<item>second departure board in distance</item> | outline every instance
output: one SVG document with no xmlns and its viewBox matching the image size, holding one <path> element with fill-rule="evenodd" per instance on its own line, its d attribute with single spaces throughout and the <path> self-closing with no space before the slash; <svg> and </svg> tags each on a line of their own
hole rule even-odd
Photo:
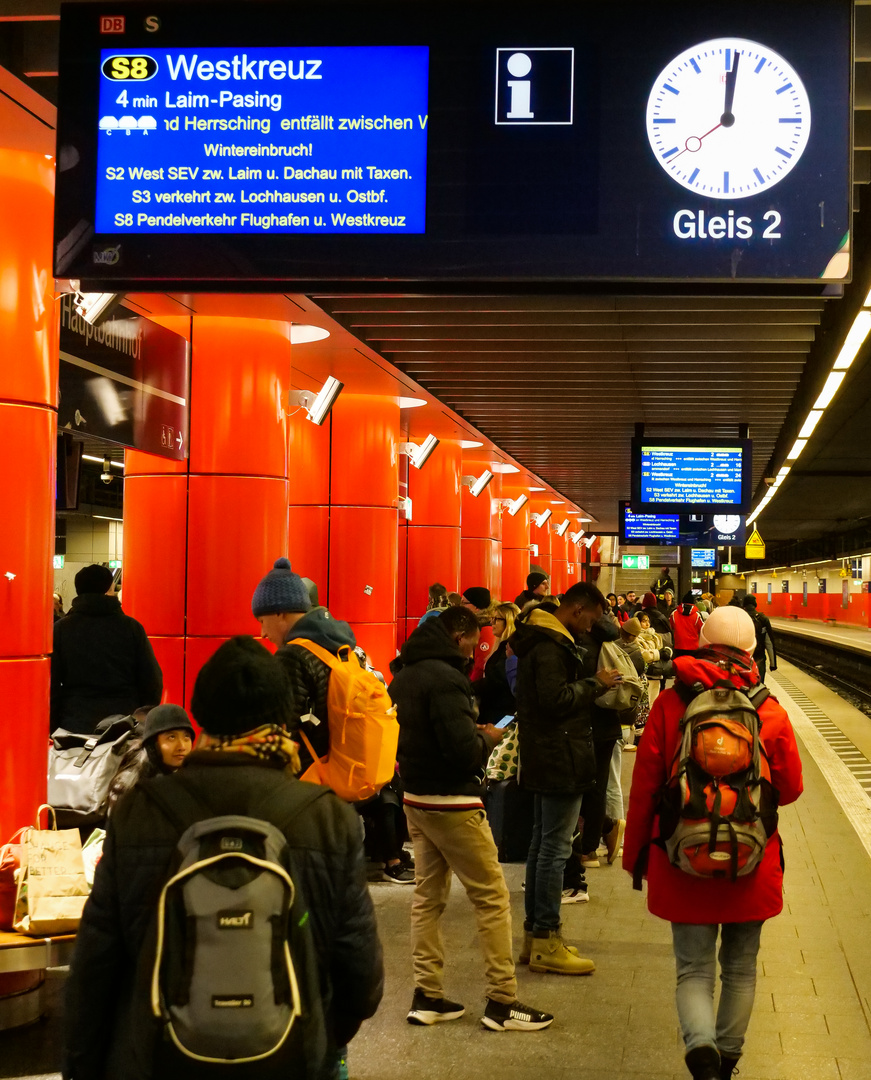
<svg viewBox="0 0 871 1080">
<path fill-rule="evenodd" d="M 633 509 L 637 511 L 657 509 L 688 512 L 739 511 L 745 507 L 749 498 L 750 472 L 750 441 L 738 440 L 732 442 L 677 439 L 673 440 L 642 439 L 633 441 Z"/>
</svg>

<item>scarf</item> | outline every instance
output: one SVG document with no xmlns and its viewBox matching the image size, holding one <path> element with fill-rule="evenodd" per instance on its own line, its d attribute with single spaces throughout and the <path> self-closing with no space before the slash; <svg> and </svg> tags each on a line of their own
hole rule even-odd
<svg viewBox="0 0 871 1080">
<path fill-rule="evenodd" d="M 298 775 L 301 767 L 298 752 L 298 745 L 285 729 L 275 724 L 267 724 L 246 732 L 234 735 L 211 735 L 202 731 L 196 745 L 197 751 L 230 752 L 246 754 L 271 764 L 280 763 L 291 775 Z"/>
</svg>

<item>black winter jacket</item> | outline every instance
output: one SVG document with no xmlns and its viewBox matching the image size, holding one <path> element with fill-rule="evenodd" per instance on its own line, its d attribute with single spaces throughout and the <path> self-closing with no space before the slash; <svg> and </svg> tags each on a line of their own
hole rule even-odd
<svg viewBox="0 0 871 1080">
<path fill-rule="evenodd" d="M 283 1060 L 281 1051 L 261 1063 L 244 1066 L 245 1080 L 333 1080 L 337 1051 L 377 1009 L 383 991 L 383 958 L 365 875 L 359 820 L 353 810 L 328 791 L 296 815 L 301 797 L 317 788 L 289 778 L 284 772 L 240 753 L 194 753 L 176 774 L 149 780 L 146 784 L 184 785 L 218 815 L 243 814 L 269 820 L 286 834 L 289 847 L 288 870 L 308 912 L 304 957 L 293 956 L 304 1004 L 304 1060 Z M 65 1077 L 71 1080 L 176 1080 L 204 1080 L 229 1076 L 226 1066 L 199 1065 L 187 1059 L 165 1065 L 150 1015 L 147 991 L 150 926 L 180 832 L 139 786 L 121 799 L 109 821 L 103 852 L 79 930 L 67 989 Z"/>
<path fill-rule="evenodd" d="M 292 689 L 292 705 L 288 729 L 295 733 L 300 729 L 302 717 L 311 714 L 319 720 L 319 724 L 305 722 L 305 733 L 319 757 L 326 755 L 329 749 L 329 734 L 327 700 L 331 668 L 303 645 L 285 644 L 276 653 L 276 657 L 285 667 Z M 348 645 L 353 650 L 356 645 L 356 639 L 348 623 L 334 619 L 325 607 L 317 607 L 308 612 L 288 633 L 288 642 L 300 638 L 310 640 L 335 656 L 343 645 Z M 303 742 L 299 749 L 302 772 L 312 764 L 311 756 Z"/>
<path fill-rule="evenodd" d="M 506 716 L 515 714 L 516 704 L 506 674 L 507 642 L 502 640 L 486 663 L 483 677 L 474 681 L 472 685 L 479 707 L 479 724 L 496 724 Z"/>
<path fill-rule="evenodd" d="M 398 750 L 399 772 L 406 792 L 421 795 L 483 795 L 484 767 L 495 744 L 490 737 L 476 729 L 477 716 L 470 681 L 466 673 L 468 662 L 444 628 L 440 619 L 431 619 L 413 631 L 391 666 L 394 676 L 388 692 L 396 705 L 400 730 Z"/>
<path fill-rule="evenodd" d="M 658 607 L 643 608 L 643 613 L 648 616 L 651 629 L 660 634 L 665 634 L 669 635 L 669 641 L 671 641 L 672 628 L 668 616 L 663 613 Z"/>
<path fill-rule="evenodd" d="M 70 613 L 54 624 L 51 664 L 51 730 L 62 727 L 74 733 L 91 734 L 101 719 L 114 714 L 129 715 L 142 706 L 153 706 L 159 704 L 163 690 L 163 676 L 144 628 L 139 622 L 123 612 L 117 597 L 100 594 L 83 594 L 73 600 Z"/>
<path fill-rule="evenodd" d="M 521 784 L 533 791 L 549 794 L 579 794 L 595 786 L 596 770 L 591 721 L 591 705 L 603 686 L 590 673 L 587 655 L 552 614 L 535 609 L 526 623 L 521 623 L 508 641 L 518 658 L 516 692 Z"/>
</svg>

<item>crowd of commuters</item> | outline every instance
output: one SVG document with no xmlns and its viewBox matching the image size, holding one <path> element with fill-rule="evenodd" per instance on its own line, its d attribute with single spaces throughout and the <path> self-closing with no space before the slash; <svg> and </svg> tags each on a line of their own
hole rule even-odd
<svg viewBox="0 0 871 1080">
<path fill-rule="evenodd" d="M 782 862 L 776 824 L 769 828 L 758 867 L 741 876 L 692 877 L 667 854 L 664 801 L 693 694 L 732 685 L 762 722 L 757 732 L 775 805 L 790 803 L 801 794 L 801 769 L 789 720 L 763 686 L 767 658 L 776 667 L 769 625 L 752 598 L 717 608 L 711 596 L 687 593 L 678 605 L 667 566 L 646 593 L 607 594 L 583 582 L 554 597 L 546 575 L 534 567 L 515 602 L 496 602 L 486 587 L 471 585 L 459 595 L 436 583 L 430 587 L 426 612 L 391 664 L 389 690 L 399 728 L 396 773 L 374 796 L 350 805 L 317 784 L 317 767 L 331 752 L 331 672 L 337 658 L 377 677 L 350 627 L 317 602 L 317 589 L 280 558 L 253 589 L 252 610 L 271 649 L 245 636 L 223 644 L 197 675 L 191 705 L 194 723 L 180 705 L 161 704 L 162 676 L 142 626 L 122 612 L 107 569 L 91 566 L 77 574 L 73 608 L 55 622 L 52 668 L 52 728 L 89 734 L 105 716 L 134 713 L 140 724 L 107 794 L 107 836 L 77 940 L 68 989 L 66 1075 L 71 1080 L 111 1077 L 211 1077 L 224 1069 L 223 1058 L 187 1053 L 178 1037 L 160 1038 L 153 995 L 163 975 L 160 947 L 183 952 L 161 1008 L 164 1021 L 177 1014 L 196 1027 L 191 985 L 194 953 L 213 947 L 212 936 L 187 938 L 180 922 L 155 930 L 155 901 L 194 842 L 213 860 L 208 827 L 223 821 L 222 843 L 242 852 L 251 818 L 267 832 L 292 891 L 280 925 L 293 975 L 294 1006 L 285 1033 L 270 1052 L 251 1058 L 250 1076 L 334 1080 L 347 1076 L 348 1043 L 382 1000 L 383 962 L 368 881 L 374 864 L 385 882 L 414 885 L 410 915 L 413 994 L 406 1020 L 423 1027 L 461 1018 L 466 1007 L 447 992 L 451 968 L 440 928 L 454 874 L 472 905 L 484 962 L 485 1002 L 480 1021 L 489 1030 L 543 1031 L 555 1016 L 517 1000 L 517 963 L 538 974 L 592 975 L 597 963 L 563 937 L 562 906 L 588 900 L 587 871 L 619 858 L 638 883 L 647 877 L 649 910 L 672 924 L 677 976 L 676 1000 L 690 1074 L 700 1080 L 731 1078 L 738 1064 L 751 1011 L 762 924 L 781 909 Z M 510 898 L 488 816 L 488 774 L 504 740 L 512 746 L 513 778 L 498 782 L 530 794 L 531 836 L 525 863 L 523 942 L 515 959 Z M 264 1023 L 260 995 L 217 995 L 233 1032 Z M 637 750 L 627 815 L 622 792 L 623 754 Z M 241 909 L 218 911 L 218 927 L 249 925 Z M 713 1006 L 718 936 L 722 989 L 717 1013 Z M 234 877 L 234 890 L 255 878 Z M 270 864 L 260 845 L 257 866 Z"/>
</svg>

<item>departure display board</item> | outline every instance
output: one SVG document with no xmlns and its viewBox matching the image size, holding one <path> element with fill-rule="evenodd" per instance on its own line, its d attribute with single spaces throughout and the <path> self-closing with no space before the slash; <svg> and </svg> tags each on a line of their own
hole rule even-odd
<svg viewBox="0 0 871 1080">
<path fill-rule="evenodd" d="M 694 568 L 699 568 L 716 569 L 717 548 L 691 548 L 691 566 Z"/>
<path fill-rule="evenodd" d="M 749 440 L 720 441 L 678 438 L 664 440 L 641 438 L 632 441 L 632 507 L 636 512 L 661 510 L 691 513 L 708 513 L 746 510 L 750 498 L 751 445 Z"/>
<path fill-rule="evenodd" d="M 664 544 L 678 544 L 680 529 L 680 519 L 678 515 L 634 514 L 627 505 L 623 509 L 622 520 L 621 543 L 628 544 L 653 541 Z"/>
<path fill-rule="evenodd" d="M 100 233 L 346 233 L 425 232 L 428 51 L 425 47 L 296 48 L 153 50 L 137 58 L 110 49 L 101 51 L 100 108 L 97 169 L 96 228 Z M 130 76 L 138 62 L 142 78 Z"/>
<path fill-rule="evenodd" d="M 231 3 L 67 5 L 61 15 L 54 273 L 100 288 L 180 284 L 290 283 L 296 288 L 344 281 L 390 292 L 402 280 L 424 290 L 453 284 L 644 280 L 842 282 L 850 276 L 852 4 L 847 0 L 790 0 L 788 20 L 780 0 L 673 0 L 664 19 L 661 7 L 636 0 L 607 6 L 552 0 L 534 6 L 515 0 L 397 2 Z"/>
</svg>

